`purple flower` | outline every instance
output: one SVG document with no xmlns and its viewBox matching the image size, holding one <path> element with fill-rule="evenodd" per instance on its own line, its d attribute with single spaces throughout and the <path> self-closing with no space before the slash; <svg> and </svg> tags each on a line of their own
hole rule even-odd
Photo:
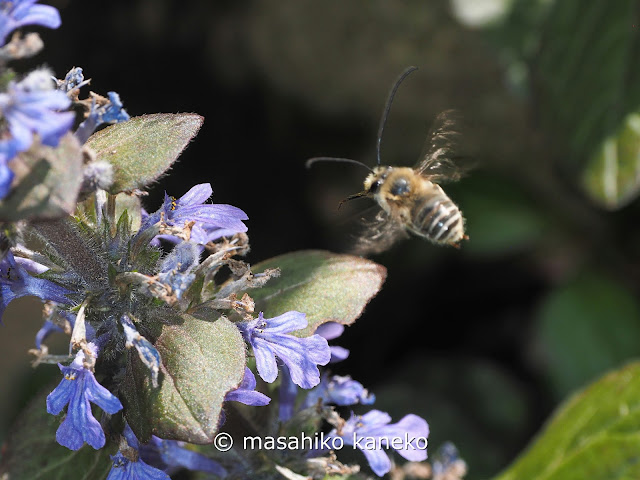
<svg viewBox="0 0 640 480">
<path fill-rule="evenodd" d="M 60 384 L 47 396 L 47 412 L 57 416 L 68 403 L 67 414 L 64 420 L 56 432 L 56 439 L 59 444 L 73 450 L 79 450 L 85 442 L 95 449 L 101 449 L 105 443 L 105 436 L 100 424 L 93 416 L 90 403 L 94 403 L 107 413 L 114 414 L 123 408 L 121 401 L 97 382 L 92 371 L 84 367 L 85 353 L 79 350 L 74 360 L 67 368 L 59 364 L 60 369 L 64 376 Z"/>
<path fill-rule="evenodd" d="M 44 300 L 51 300 L 60 303 L 69 304 L 69 300 L 65 297 L 70 291 L 48 280 L 34 277 L 30 275 L 23 265 L 17 263 L 12 253 L 9 251 L 0 263 L 0 318 L 10 302 L 17 298 L 31 295 L 36 296 Z"/>
<path fill-rule="evenodd" d="M 238 388 L 229 392 L 225 396 L 225 401 L 234 401 L 242 403 L 249 406 L 264 406 L 269 404 L 271 399 L 266 395 L 255 390 L 256 386 L 256 380 L 252 371 L 247 367 L 245 367 L 245 373 L 243 379 Z"/>
<path fill-rule="evenodd" d="M 375 395 L 370 393 L 364 388 L 362 384 L 352 379 L 348 376 L 334 376 L 329 379 L 328 375 L 323 375 L 320 384 L 308 393 L 303 404 L 303 408 L 307 408 L 313 406 L 321 399 L 323 405 L 332 404 L 340 406 L 346 406 L 358 404 L 369 405 L 375 403 Z"/>
<path fill-rule="evenodd" d="M 319 383 L 320 377 L 317 365 L 325 365 L 330 361 L 331 353 L 326 339 L 318 335 L 302 338 L 296 337 L 287 333 L 306 328 L 307 322 L 304 313 L 291 311 L 270 319 L 265 319 L 261 311 L 258 318 L 248 322 L 243 322 L 238 325 L 246 341 L 252 346 L 256 361 L 258 372 L 266 382 L 271 383 L 277 378 L 278 370 L 276 355 L 289 369 L 293 383 L 308 390 Z"/>
<path fill-rule="evenodd" d="M 162 220 L 169 226 L 180 228 L 184 228 L 187 222 L 196 222 L 191 228 L 191 235 L 190 240 L 195 243 L 203 245 L 219 238 L 241 232 L 246 232 L 247 228 L 242 221 L 248 219 L 247 215 L 241 210 L 230 205 L 220 204 L 204 204 L 212 194 L 212 189 L 209 183 L 194 186 L 184 195 L 178 199 L 166 195 L 162 207 L 154 213 L 143 217 L 143 221 L 139 234 L 148 228 L 158 223 Z M 182 240 L 175 235 L 164 234 L 156 236 L 153 243 L 158 245 L 158 237 L 176 243 Z"/>
<path fill-rule="evenodd" d="M 328 322 L 321 325 L 316 329 L 315 333 L 323 337 L 328 340 L 332 340 L 341 336 L 344 331 L 344 325 L 334 322 Z M 331 359 L 330 363 L 334 363 L 347 359 L 350 353 L 348 349 L 338 346 L 330 346 L 331 352 Z"/>
<path fill-rule="evenodd" d="M 166 473 L 147 464 L 142 459 L 132 460 L 124 456 L 119 450 L 116 455 L 111 456 L 112 462 L 112 467 L 106 480 L 170 480 L 170 477 Z"/>
<path fill-rule="evenodd" d="M 357 416 L 352 413 L 351 417 L 339 430 L 335 429 L 329 433 L 329 437 L 342 437 L 344 444 L 353 446 L 361 450 L 367 459 L 370 466 L 376 475 L 382 476 L 391 470 L 391 461 L 382 448 L 392 448 L 409 461 L 424 461 L 427 457 L 426 447 L 429 430 L 427 422 L 420 417 L 412 414 L 407 415 L 395 424 L 390 424 L 391 418 L 388 414 L 377 410 L 373 410 L 362 416 Z"/>
<path fill-rule="evenodd" d="M 37 70 L 32 72 L 19 83 L 10 82 L 7 93 L 0 93 L 0 110 L 8 123 L 10 132 L 16 143 L 16 150 L 21 151 L 29 149 L 33 140 L 33 134 L 37 133 L 40 137 L 42 144 L 53 147 L 57 146 L 60 140 L 72 127 L 75 117 L 74 112 L 57 112 L 69 107 L 71 103 L 70 99 L 62 92 L 54 89 L 53 81 L 49 72 L 45 70 Z"/>
<path fill-rule="evenodd" d="M 54 29 L 59 27 L 61 23 L 60 15 L 57 9 L 51 6 L 43 5 L 34 5 L 38 0 L 5 0 L 0 2 L 0 47 L 6 43 L 6 37 L 14 30 L 26 25 L 40 25 L 45 27 Z"/>
</svg>

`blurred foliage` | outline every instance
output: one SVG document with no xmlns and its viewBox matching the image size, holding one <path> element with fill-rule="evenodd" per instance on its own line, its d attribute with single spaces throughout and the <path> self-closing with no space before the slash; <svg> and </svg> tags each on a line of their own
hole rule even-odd
<svg viewBox="0 0 640 480">
<path fill-rule="evenodd" d="M 105 478 L 111 468 L 110 454 L 115 454 L 115 450 L 106 448 L 98 451 L 88 447 L 75 451 L 70 450 L 56 443 L 56 432 L 61 422 L 62 415 L 58 416 L 49 415 L 44 407 L 46 397 L 54 386 L 49 389 L 39 392 L 25 408 L 13 426 L 11 435 L 5 445 L 0 464 L 0 472 L 3 478 L 38 480 L 48 479 L 55 480 L 61 480 L 69 478 Z M 33 451 L 39 452 L 37 459 L 25 453 Z"/>
<path fill-rule="evenodd" d="M 586 383 L 604 370 L 624 363 L 627 359 L 640 356 L 640 310 L 635 296 L 623 285 L 604 276 L 591 272 L 587 272 L 550 293 L 541 305 L 538 322 L 538 333 L 544 349 L 545 364 L 552 388 L 558 399 L 564 398 L 570 392 Z"/>
<path fill-rule="evenodd" d="M 613 135 L 604 140 L 600 146 L 590 158 L 583 174 L 583 184 L 588 194 L 597 202 L 610 209 L 616 209 L 632 201 L 637 195 L 640 189 L 640 114 L 632 113 L 626 117 L 620 129 Z"/>
<path fill-rule="evenodd" d="M 606 376 L 570 398 L 557 412 L 533 444 L 512 467 L 495 479 L 498 480 L 518 480 L 535 479 L 562 480 L 626 480 L 640 477 L 640 464 L 637 459 L 640 446 L 640 381 L 640 364 L 634 363 Z"/>
</svg>

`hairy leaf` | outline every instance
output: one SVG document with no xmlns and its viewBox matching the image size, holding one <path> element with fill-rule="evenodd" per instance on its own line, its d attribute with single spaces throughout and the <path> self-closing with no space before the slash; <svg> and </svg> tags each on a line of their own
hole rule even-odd
<svg viewBox="0 0 640 480">
<path fill-rule="evenodd" d="M 640 190 L 640 114 L 632 113 L 626 117 L 621 128 L 614 136 L 607 138 L 596 152 L 590 159 L 583 174 L 583 185 L 589 195 L 599 204 L 610 209 L 616 209 L 623 206 L 635 198 Z"/>
<path fill-rule="evenodd" d="M 632 293 L 610 280 L 594 274 L 587 274 L 550 294 L 545 300 L 540 311 L 539 330 L 543 351 L 548 361 L 548 374 L 554 391 L 560 398 L 607 370 L 623 362 L 640 354 L 640 310 Z"/>
<path fill-rule="evenodd" d="M 331 321 L 347 325 L 353 323 L 361 314 L 365 306 L 380 289 L 386 277 L 386 268 L 364 258 L 321 251 L 310 250 L 290 253 L 267 260 L 252 267 L 253 271 L 258 272 L 273 268 L 281 268 L 281 276 L 271 280 L 263 287 L 249 291 L 256 303 L 256 310 L 263 311 L 266 317 L 273 317 L 292 310 L 304 312 L 309 323 L 307 328 L 296 333 L 300 338 L 312 334 L 319 325 Z"/>
<path fill-rule="evenodd" d="M 207 321 L 182 314 L 183 324 L 165 326 L 155 345 L 162 358 L 159 388 L 153 390 L 149 371 L 134 354 L 130 354 L 127 373 L 122 391 L 126 418 L 139 439 L 146 443 L 152 434 L 162 438 L 180 440 L 198 444 L 210 443 L 216 433 L 223 400 L 226 393 L 239 385 L 244 375 L 245 359 L 245 346 L 239 331 L 235 325 L 223 317 Z"/>
<path fill-rule="evenodd" d="M 554 415 L 541 434 L 517 461 L 494 480 L 622 480 L 640 478 L 640 463 L 638 459 L 640 448 L 640 363 L 633 363 L 604 377 L 569 399 Z"/>
<path fill-rule="evenodd" d="M 96 154 L 96 159 L 110 162 L 114 167 L 114 183 L 108 191 L 113 194 L 130 190 L 143 188 L 156 180 L 169 169 L 192 138 L 196 135 L 204 120 L 199 114 L 154 114 L 131 118 L 129 121 L 110 126 L 93 134 L 86 143 Z"/>
<path fill-rule="evenodd" d="M 105 479 L 111 467 L 109 455 L 115 453 L 115 446 L 108 446 L 98 451 L 86 446 L 77 451 L 72 451 L 58 444 L 55 439 L 56 431 L 60 424 L 61 418 L 46 413 L 45 398 L 49 391 L 45 391 L 34 399 L 23 412 L 14 426 L 13 431 L 5 445 L 0 466 L 0 477 L 6 474 L 10 480 L 65 480 L 71 478 L 78 480 Z"/>
<path fill-rule="evenodd" d="M 15 221 L 23 219 L 37 220 L 50 219 L 66 216 L 74 212 L 78 195 L 82 181 L 82 168 L 83 164 L 81 147 L 73 135 L 69 134 L 63 137 L 58 147 L 54 148 L 35 143 L 28 151 L 21 153 L 9 162 L 15 176 L 12 189 L 7 197 L 0 201 L 0 221 Z"/>
</svg>

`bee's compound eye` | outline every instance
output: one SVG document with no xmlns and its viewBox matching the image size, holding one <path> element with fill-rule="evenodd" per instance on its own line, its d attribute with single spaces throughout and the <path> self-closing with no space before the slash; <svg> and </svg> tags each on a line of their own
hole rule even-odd
<svg viewBox="0 0 640 480">
<path fill-rule="evenodd" d="M 369 191 L 375 194 L 379 189 L 382 184 L 382 181 L 380 180 L 376 180 L 371 186 Z"/>
<path fill-rule="evenodd" d="M 404 178 L 396 179 L 390 189 L 390 194 L 398 196 L 408 193 L 410 189 L 408 180 Z"/>
</svg>

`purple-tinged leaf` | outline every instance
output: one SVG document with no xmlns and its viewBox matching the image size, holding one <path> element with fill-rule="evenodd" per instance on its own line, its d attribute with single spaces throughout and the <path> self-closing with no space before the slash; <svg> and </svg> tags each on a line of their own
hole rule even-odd
<svg viewBox="0 0 640 480">
<path fill-rule="evenodd" d="M 139 440 L 146 443 L 152 434 L 165 439 L 185 441 L 198 444 L 210 443 L 217 431 L 218 421 L 225 395 L 239 386 L 244 376 L 246 363 L 244 342 L 237 327 L 223 316 L 206 321 L 182 314 L 183 323 L 179 325 L 164 326 L 161 334 L 155 344 L 162 360 L 160 367 L 160 386 L 156 390 L 152 386 L 148 368 L 141 363 L 137 355 L 129 355 L 129 363 L 125 381 L 121 391 L 127 420 Z"/>
</svg>

